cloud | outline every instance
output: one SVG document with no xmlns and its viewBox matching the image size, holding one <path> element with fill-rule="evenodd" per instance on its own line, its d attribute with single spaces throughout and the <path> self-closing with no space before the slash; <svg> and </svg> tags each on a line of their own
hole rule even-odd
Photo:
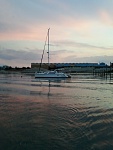
<svg viewBox="0 0 113 150">
<path fill-rule="evenodd" d="M 5 50 L 0 50 L 0 64 L 2 64 L 11 66 L 15 67 L 16 66 L 24 67 L 22 66 L 30 66 L 32 62 L 33 63 L 40 63 L 42 55 L 42 50 L 29 50 L 17 51 L 9 49 L 3 49 Z M 113 56 L 104 55 L 98 56 L 83 56 L 78 54 L 79 52 L 77 53 L 73 51 L 65 50 L 58 50 L 50 52 L 50 63 L 55 63 L 62 62 L 60 63 L 71 62 L 75 62 L 73 63 L 80 62 L 85 62 L 83 63 L 90 62 L 104 62 L 108 64 L 113 61 Z M 47 54 L 45 50 L 45 55 L 43 61 L 47 63 Z"/>
<path fill-rule="evenodd" d="M 104 59 L 103 55 L 109 56 L 113 54 L 112 34 L 113 20 L 112 16 L 113 12 L 112 5 L 113 7 L 113 1 L 109 0 L 93 0 L 95 1 L 87 0 L 80 0 L 82 1 L 74 0 L 37 0 L 21 0 L 17 1 L 13 0 L 7 1 L 9 0 L 0 0 L 0 40 L 3 42 L 0 42 L 0 46 L 5 48 L 0 53 L 0 60 L 9 63 L 14 63 L 15 61 L 21 64 L 28 64 L 32 62 L 40 62 L 41 55 L 42 51 L 40 49 L 45 40 L 47 30 L 50 26 L 51 29 L 50 32 L 50 40 L 51 50 L 54 46 L 51 45 L 57 45 L 57 51 L 56 47 L 53 54 L 53 52 L 50 53 L 51 57 L 51 61 L 62 62 L 68 61 L 67 59 L 71 60 L 76 61 L 76 59 L 81 61 L 86 58 L 90 61 L 90 57 L 95 58 L 96 61 L 97 56 L 101 56 L 101 54 Z M 13 44 L 7 44 L 7 41 L 13 41 Z M 38 43 L 33 47 L 34 41 Z M 35 49 L 36 48 L 39 50 L 35 51 Z M 27 51 L 25 47 L 28 47 Z M 86 56 L 91 56 L 87 58 Z M 47 60 L 45 56 L 45 61 Z M 20 41 L 24 41 L 23 43 Z"/>
<path fill-rule="evenodd" d="M 75 0 L 76 1 L 70 0 L 71 1 L 49 0 L 38 0 L 38 2 L 35 0 L 26 0 L 22 1 L 22 0 L 17 1 L 11 0 L 10 1 L 4 0 L 5 1 L 0 1 L 0 31 L 1 35 L 0 38 L 2 40 L 8 39 L 9 40 L 17 39 L 18 40 L 23 39 L 21 40 L 30 39 L 37 39 L 42 40 L 43 37 L 47 28 L 50 27 L 62 33 L 62 34 L 61 38 L 66 37 L 66 36 L 71 38 L 73 32 L 83 35 L 84 33 L 86 37 L 88 33 L 89 34 L 91 35 L 91 31 L 95 26 L 95 24 L 99 21 L 100 21 L 98 17 L 98 11 L 102 19 L 102 11 L 100 14 L 101 8 L 102 6 L 103 8 L 103 12 L 105 9 L 107 13 L 108 9 L 109 4 L 110 6 L 110 1 L 108 0 L 107 2 L 103 0 L 103 2 L 95 0 L 96 1 L 85 0 L 81 1 Z"/>
<path fill-rule="evenodd" d="M 82 43 L 73 41 L 65 40 L 60 41 L 62 40 L 58 41 L 57 40 L 57 45 L 59 42 L 59 46 L 62 45 L 64 45 L 70 47 L 70 46 L 73 47 L 79 48 L 83 48 L 87 49 L 85 48 L 90 49 L 88 48 L 93 49 L 107 50 L 113 51 L 113 47 L 112 47 L 98 46 L 89 44 L 87 43 Z"/>
<path fill-rule="evenodd" d="M 39 55 L 41 55 L 40 52 L 42 51 L 38 50 L 38 54 L 37 56 L 37 54 L 35 50 L 28 51 L 26 50 L 17 50 L 7 49 L 3 49 L 5 50 L 0 50 L 0 59 L 15 60 L 19 60 L 17 59 L 24 60 L 28 60 L 26 59 L 33 60 L 34 60 L 38 58 L 38 56 Z"/>
<path fill-rule="evenodd" d="M 81 57 L 69 56 L 64 59 L 64 62 L 70 62 L 74 63 L 72 62 L 77 63 L 92 63 L 95 62 L 93 63 L 97 62 L 95 63 L 103 62 L 109 65 L 110 63 L 111 61 L 112 63 L 113 57 L 113 56 L 109 56 L 105 55 L 107 56 L 104 55 L 102 56 L 97 56 L 85 57 Z"/>
<path fill-rule="evenodd" d="M 108 25 L 112 26 L 113 28 L 113 17 L 109 12 L 104 10 L 100 10 L 99 14 L 100 16 L 101 21 L 105 24 Z"/>
<path fill-rule="evenodd" d="M 5 64 L 15 66 L 19 65 L 20 66 L 30 66 L 31 62 L 33 62 L 40 61 L 41 57 L 41 52 L 42 51 L 38 50 L 38 54 L 36 50 L 29 50 L 31 51 L 25 50 L 17 50 L 19 51 L 10 49 L 3 49 L 5 50 L 0 50 L 0 64 Z"/>
</svg>

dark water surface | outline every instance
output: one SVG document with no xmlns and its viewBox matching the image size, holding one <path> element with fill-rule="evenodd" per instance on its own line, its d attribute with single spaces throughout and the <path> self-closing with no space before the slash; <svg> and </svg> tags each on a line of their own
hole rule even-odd
<svg viewBox="0 0 113 150">
<path fill-rule="evenodd" d="M 51 80 L 53 81 L 35 79 L 34 76 L 29 76 L 17 74 L 0 74 L 0 150 L 112 150 L 113 148 L 113 80 L 107 80 L 100 78 L 96 78 L 91 75 L 73 75 L 72 79 L 64 80 Z"/>
</svg>

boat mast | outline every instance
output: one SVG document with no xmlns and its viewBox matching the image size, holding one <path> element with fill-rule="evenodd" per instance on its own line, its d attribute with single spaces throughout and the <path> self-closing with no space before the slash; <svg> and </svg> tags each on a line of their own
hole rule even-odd
<svg viewBox="0 0 113 150">
<path fill-rule="evenodd" d="M 49 64 L 50 66 L 49 61 L 49 35 L 50 27 L 48 30 L 48 53 L 47 51 L 48 55 L 48 70 L 49 68 Z"/>
</svg>

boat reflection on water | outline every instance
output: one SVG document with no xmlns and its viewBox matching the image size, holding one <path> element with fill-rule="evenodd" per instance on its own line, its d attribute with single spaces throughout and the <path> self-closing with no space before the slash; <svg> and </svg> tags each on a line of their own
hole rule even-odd
<svg viewBox="0 0 113 150">
<path fill-rule="evenodd" d="M 51 92 L 51 87 L 53 91 L 53 88 L 60 87 L 61 87 L 61 84 L 68 82 L 72 79 L 70 78 L 35 78 L 34 83 L 35 81 L 35 86 L 37 86 L 37 91 L 35 91 L 35 93 L 31 91 L 31 94 L 46 95 L 50 96 L 50 95 L 54 94 Z M 37 84 L 38 83 L 40 84 Z M 40 88 L 41 87 L 43 88 Z"/>
<path fill-rule="evenodd" d="M 50 82 L 64 82 L 71 79 L 72 78 L 35 78 L 35 81 L 41 82 L 39 81 Z"/>
</svg>

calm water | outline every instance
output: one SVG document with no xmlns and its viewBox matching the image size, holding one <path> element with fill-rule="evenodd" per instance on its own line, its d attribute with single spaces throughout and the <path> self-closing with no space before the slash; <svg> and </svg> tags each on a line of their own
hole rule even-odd
<svg viewBox="0 0 113 150">
<path fill-rule="evenodd" d="M 0 74 L 0 150 L 112 150 L 113 148 L 113 80 L 108 80 L 101 78 L 96 78 L 91 75 L 74 75 L 72 79 L 64 80 L 51 80 L 53 81 L 35 79 L 33 76 L 29 76 L 17 74 Z"/>
</svg>

